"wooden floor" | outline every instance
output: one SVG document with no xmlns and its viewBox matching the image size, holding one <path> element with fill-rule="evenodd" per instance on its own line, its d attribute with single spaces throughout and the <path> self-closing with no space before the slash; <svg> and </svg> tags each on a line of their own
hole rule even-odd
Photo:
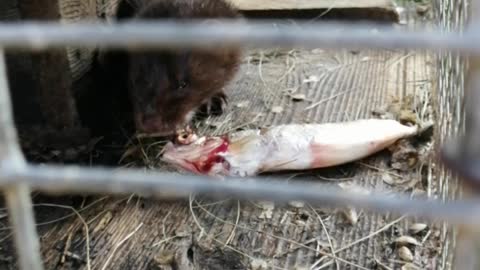
<svg viewBox="0 0 480 270">
<path fill-rule="evenodd" d="M 392 242 L 397 236 L 408 234 L 407 227 L 416 221 L 389 215 L 361 213 L 357 224 L 350 224 L 341 211 L 293 202 L 287 205 L 276 205 L 269 202 L 228 200 L 212 201 L 193 197 L 186 201 L 161 202 L 133 196 L 123 198 L 95 197 L 83 202 L 70 202 L 80 206 L 75 213 L 69 207 L 45 204 L 36 206 L 51 209 L 55 214 L 36 217 L 37 221 L 45 224 L 39 227 L 43 256 L 47 269 L 87 269 L 87 263 L 94 269 L 310 269 L 314 264 L 321 269 L 382 269 L 381 264 L 397 270 L 403 265 Z M 254 128 L 286 123 L 315 123 L 344 121 L 372 117 L 372 111 L 382 109 L 396 99 L 402 100 L 412 95 L 418 104 L 428 102 L 433 89 L 433 58 L 423 52 L 386 50 L 382 51 L 357 51 L 316 49 L 311 51 L 299 50 L 286 51 L 266 50 L 249 52 L 238 77 L 229 89 L 231 98 L 228 112 L 219 118 L 212 118 L 197 124 L 204 134 L 219 134 L 243 128 Z M 427 176 L 432 168 L 430 164 L 419 164 L 414 170 L 403 172 L 393 171 L 388 163 L 389 153 L 385 152 L 357 163 L 290 176 L 289 180 L 306 179 L 328 184 L 354 183 L 373 190 L 392 190 L 415 195 L 422 194 L 437 195 L 437 186 Z M 444 232 L 442 227 L 430 225 L 425 235 L 415 237 L 424 244 L 414 249 L 414 264 L 421 269 L 438 269 L 443 257 Z M 160 170 L 172 169 L 162 164 L 157 164 Z"/>
<path fill-rule="evenodd" d="M 357 224 L 352 225 L 338 212 L 307 205 L 275 205 L 266 202 L 238 201 L 232 200 L 216 202 L 194 198 L 189 202 L 161 202 L 133 197 L 127 198 L 104 198 L 100 201 L 90 200 L 80 213 L 89 228 L 90 263 L 93 269 L 135 269 L 153 269 L 152 264 L 162 269 L 249 269 L 252 262 L 274 269 L 296 269 L 293 267 L 309 267 L 319 259 L 321 253 L 331 253 L 330 240 L 335 249 L 341 269 L 372 269 L 376 260 L 391 267 L 400 266 L 390 260 L 399 259 L 391 243 L 395 237 L 407 233 L 406 229 L 413 221 L 399 221 L 393 216 L 361 214 Z M 209 119 L 200 126 L 205 133 L 221 133 L 243 128 L 267 126 L 283 123 L 316 123 L 372 117 L 372 111 L 381 108 L 395 97 L 401 98 L 411 94 L 420 99 L 422 95 L 431 91 L 432 71 L 430 67 L 431 59 L 421 52 L 389 51 L 326 51 L 318 49 L 313 51 L 298 51 L 282 52 L 264 51 L 252 53 L 246 60 L 238 80 L 233 84 L 229 112 L 218 119 Z M 319 170 L 303 175 L 292 175 L 290 182 L 302 177 L 330 183 L 347 178 L 370 189 L 412 192 L 427 191 L 435 193 L 435 186 L 429 186 L 424 174 L 419 174 L 420 167 L 409 172 L 400 173 L 390 170 L 387 152 L 357 163 L 326 170 Z M 73 265 L 86 269 L 86 245 L 85 224 L 75 215 L 42 233 L 42 249 L 49 269 L 71 269 Z M 439 259 L 440 228 L 431 227 L 431 234 L 422 247 L 415 249 L 415 263 L 424 269 L 435 269 Z M 335 267 L 334 260 L 325 257 L 317 266 L 330 263 L 330 269 Z M 429 169 L 427 163 L 422 169 L 427 173 Z M 77 256 L 84 261 L 79 263 Z"/>
</svg>

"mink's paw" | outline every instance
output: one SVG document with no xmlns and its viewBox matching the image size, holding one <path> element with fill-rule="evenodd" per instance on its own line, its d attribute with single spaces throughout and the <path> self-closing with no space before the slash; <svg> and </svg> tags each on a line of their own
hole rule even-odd
<svg viewBox="0 0 480 270">
<path fill-rule="evenodd" d="M 227 99 L 227 95 L 226 97 L 225 93 L 222 92 L 214 96 L 206 103 L 200 107 L 199 112 L 201 115 L 210 116 L 218 116 L 224 113 L 226 110 L 228 104 Z"/>
</svg>

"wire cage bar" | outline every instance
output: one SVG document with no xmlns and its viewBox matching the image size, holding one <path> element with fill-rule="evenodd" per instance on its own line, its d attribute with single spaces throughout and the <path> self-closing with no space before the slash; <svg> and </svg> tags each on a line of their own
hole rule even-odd
<svg viewBox="0 0 480 270">
<path fill-rule="evenodd" d="M 79 23 L 63 24 L 43 22 L 29 22 L 0 24 L 0 45 L 7 49 L 16 49 L 41 50 L 51 48 L 69 46 L 80 47 L 107 46 L 111 48 L 145 49 L 150 48 L 203 48 L 223 46 L 239 46 L 260 48 L 269 47 L 298 48 L 338 47 L 356 49 L 360 48 L 389 49 L 427 49 L 435 51 L 442 50 L 456 50 L 466 53 L 479 54 L 480 50 L 475 44 L 480 40 L 478 29 L 472 25 L 471 29 L 461 33 L 442 31 L 440 27 L 428 31 L 414 30 L 400 30 L 394 27 L 369 23 L 359 23 L 353 24 L 338 22 L 306 23 L 299 27 L 276 20 L 251 20 L 244 22 L 223 19 L 212 25 L 201 25 L 195 20 L 173 22 L 169 21 L 147 22 L 132 22 L 120 25 L 110 25 L 102 23 L 91 23 L 87 22 Z"/>
<path fill-rule="evenodd" d="M 228 179 L 218 182 L 205 177 L 160 173 L 144 173 L 132 170 L 116 170 L 101 168 L 34 166 L 26 163 L 19 149 L 11 111 L 11 102 L 8 89 L 3 51 L 0 52 L 0 186 L 5 192 L 14 232 L 16 245 L 22 269 L 43 269 L 39 252 L 39 243 L 34 226 L 32 206 L 29 193 L 31 189 L 55 193 L 67 193 L 82 192 L 118 194 L 136 192 L 145 196 L 168 197 L 185 197 L 191 192 L 208 194 L 212 196 L 282 200 L 298 199 L 337 206 L 355 205 L 374 211 L 385 211 L 422 216 L 433 219 L 442 219 L 455 224 L 480 224 L 480 200 L 466 200 L 446 203 L 440 200 L 413 200 L 404 196 L 380 194 L 362 196 L 302 183 L 272 184 L 258 178 L 244 179 Z M 176 23 L 172 22 L 142 23 L 111 26 L 83 23 L 63 25 L 62 24 L 33 22 L 0 24 L 0 47 L 7 49 L 42 50 L 50 48 L 68 46 L 99 46 L 136 48 L 238 46 L 266 47 L 271 46 L 298 47 L 389 48 L 403 48 L 437 50 L 455 50 L 463 53 L 480 54 L 480 47 L 476 45 L 480 40 L 480 36 L 474 27 L 462 34 L 439 31 L 401 31 L 386 27 L 374 26 L 377 31 L 371 32 L 372 25 L 335 23 L 309 24 L 301 28 L 262 21 L 245 23 L 224 22 L 218 24 L 199 27 L 195 22 Z"/>
</svg>

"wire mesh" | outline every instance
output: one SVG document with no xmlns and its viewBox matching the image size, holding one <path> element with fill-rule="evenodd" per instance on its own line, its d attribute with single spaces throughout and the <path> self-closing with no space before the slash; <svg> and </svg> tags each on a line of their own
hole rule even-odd
<svg viewBox="0 0 480 270">
<path fill-rule="evenodd" d="M 437 117 L 435 142 L 437 146 L 441 146 L 454 136 L 460 136 L 464 131 L 464 121 L 465 117 L 463 105 L 465 86 L 465 80 L 466 58 L 454 51 L 445 51 L 437 54 L 437 67 L 438 67 L 435 108 Z M 468 18 L 468 0 L 434 0 L 435 18 L 436 22 L 444 32 L 451 32 L 462 33 L 465 29 Z M 458 178 L 446 169 L 440 163 L 434 171 L 435 178 L 439 187 L 441 198 L 443 200 L 449 200 L 458 198 L 461 194 L 458 185 Z M 455 245 L 455 231 L 444 223 L 442 233 L 442 242 L 444 246 L 442 256 L 442 269 L 448 269 L 452 264 Z"/>
<path fill-rule="evenodd" d="M 294 28 L 279 32 L 260 27 L 252 27 L 256 32 L 250 32 L 245 28 L 233 33 L 226 31 L 229 27 L 214 29 L 205 32 L 214 34 L 199 39 L 195 34 L 199 29 L 177 31 L 165 28 L 164 37 L 176 33 L 179 38 L 175 44 L 170 38 L 170 47 L 185 43 L 197 43 L 204 46 L 221 41 L 228 43 L 229 39 L 223 39 L 221 35 L 230 36 L 230 42 L 235 44 L 253 42 L 265 46 L 281 43 L 292 46 L 299 45 L 319 46 L 319 44 L 337 46 L 342 44 L 346 47 L 414 47 L 436 49 L 463 49 L 468 51 L 479 52 L 475 45 L 475 37 L 471 35 L 464 39 L 460 39 L 455 36 L 442 36 L 434 32 L 426 33 L 401 33 L 390 30 L 375 35 L 375 39 L 371 39 L 370 27 L 356 26 L 341 32 L 336 32 L 332 29 L 344 28 L 344 25 L 313 26 L 306 31 L 293 33 Z M 439 71 L 435 96 L 438 121 L 436 123 L 437 138 L 436 145 L 442 145 L 448 138 L 461 134 L 464 130 L 464 117 L 463 104 L 465 61 L 457 52 L 440 52 L 437 56 Z M 30 185 L 39 188 L 55 187 L 64 192 L 79 190 L 82 179 L 96 179 L 97 183 L 113 183 L 107 181 L 105 172 L 96 171 L 99 176 L 95 177 L 95 171 L 83 173 L 79 171 L 71 180 L 72 185 L 57 186 L 69 176 L 73 176 L 72 171 L 52 168 L 36 169 L 14 165 L 15 173 L 8 173 L 11 162 L 18 162 L 16 154 L 0 147 L 2 175 L 0 185 L 15 185 L 15 179 L 24 179 L 18 183 Z M 88 30 L 89 25 L 83 29 L 84 33 L 95 33 L 90 40 L 83 35 L 79 38 L 76 34 L 83 33 L 79 27 L 77 33 L 65 30 L 61 31 L 55 28 L 43 29 L 46 35 L 41 35 L 40 28 L 33 25 L 24 25 L 20 30 L 14 26 L 0 27 L 0 44 L 14 48 L 22 46 L 26 48 L 46 48 L 48 43 L 53 40 L 63 47 L 70 37 L 71 45 L 77 42 L 93 45 L 101 38 L 111 38 L 110 43 L 122 41 L 112 35 L 101 35 L 110 32 L 106 30 Z M 285 190 L 285 195 L 294 194 L 315 200 L 327 200 L 337 205 L 355 202 L 376 210 L 382 210 L 376 204 L 380 205 L 386 209 L 404 211 L 419 205 L 424 205 L 416 209 L 422 214 L 428 214 L 427 209 L 438 209 L 437 217 L 444 213 L 444 218 L 448 219 L 448 214 L 452 214 L 451 220 L 458 220 L 459 216 L 453 216 L 454 213 L 459 214 L 463 222 L 477 222 L 475 217 L 480 215 L 472 215 L 473 219 L 467 220 L 465 208 L 470 213 L 478 211 L 476 201 L 461 205 L 462 211 L 452 205 L 446 205 L 442 208 L 437 204 L 428 205 L 406 199 L 395 200 L 388 198 L 375 197 L 354 201 L 355 196 L 331 193 L 333 197 L 327 198 L 328 193 L 315 193 L 298 190 L 280 186 L 279 192 Z M 13 219 L 16 226 L 17 244 L 22 263 L 23 269 L 41 269 L 33 228 L 29 224 L 32 218 L 30 202 L 25 197 L 29 189 L 24 187 L 11 191 L 18 195 L 8 195 L 12 207 L 18 199 L 18 219 Z M 466 1 L 439 0 L 434 3 L 437 22 L 445 33 L 459 32 L 464 28 L 468 6 Z M 248 182 L 251 186 L 243 190 L 233 182 L 229 190 L 228 184 L 216 185 L 209 183 L 207 179 L 198 179 L 190 181 L 191 185 L 187 191 L 218 192 L 229 191 L 243 196 L 254 195 L 276 199 L 280 199 L 268 193 L 265 186 L 256 186 L 254 181 Z M 441 200 L 455 199 L 458 195 L 457 180 L 446 169 L 440 166 L 433 171 L 441 192 Z M 140 190 L 154 186 L 169 185 L 174 189 L 183 187 L 174 184 L 182 181 L 176 180 L 172 182 L 153 181 L 138 174 L 125 174 L 140 181 L 124 181 L 128 189 L 135 187 Z M 11 127 L 11 117 L 3 112 L 9 109 L 1 106 L 2 110 L 2 132 L 0 138 L 4 144 L 0 146 L 13 146 L 16 142 Z M 453 240 L 454 235 L 445 224 L 443 232 L 445 249 L 442 269 L 448 268 Z M 106 187 L 90 190 L 94 192 L 124 192 L 125 188 Z M 156 35 L 157 39 L 151 39 L 156 45 L 167 42 Z M 161 175 L 162 179 L 172 177 L 181 178 L 177 175 Z M 154 32 L 146 31 L 144 35 L 147 39 Z M 122 36 L 129 31 L 116 33 Z M 159 191 L 157 195 L 168 195 Z M 10 102 L 6 97 L 2 102 Z M 264 35 L 270 31 L 273 35 Z M 139 42 L 137 34 L 135 42 Z M 90 186 L 94 182 L 86 182 Z M 6 91 L 5 86 L 0 91 Z M 159 33 L 163 30 L 156 28 Z"/>
</svg>

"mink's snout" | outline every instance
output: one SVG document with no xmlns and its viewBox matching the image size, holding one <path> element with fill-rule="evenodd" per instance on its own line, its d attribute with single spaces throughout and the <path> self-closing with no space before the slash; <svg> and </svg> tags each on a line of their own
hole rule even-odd
<svg viewBox="0 0 480 270">
<path fill-rule="evenodd" d="M 183 122 L 170 121 L 163 119 L 162 114 L 147 114 L 137 113 L 135 120 L 136 128 L 139 132 L 144 133 L 155 134 L 161 136 L 166 136 L 173 135 L 178 128 L 176 128 L 184 124 Z"/>
</svg>

